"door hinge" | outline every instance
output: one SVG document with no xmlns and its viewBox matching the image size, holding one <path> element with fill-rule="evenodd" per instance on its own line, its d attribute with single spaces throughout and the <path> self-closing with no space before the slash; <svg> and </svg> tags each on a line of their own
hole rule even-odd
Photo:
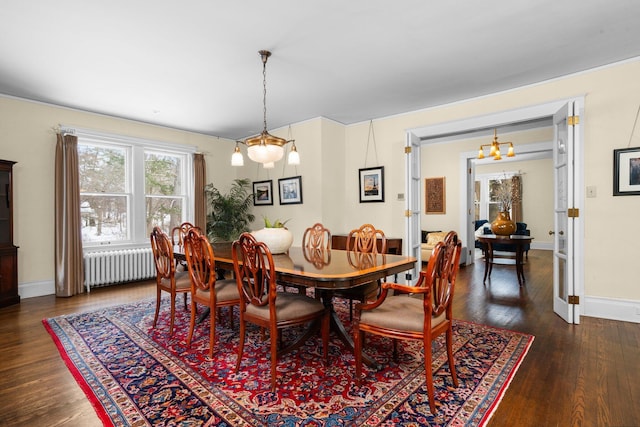
<svg viewBox="0 0 640 427">
<path fill-rule="evenodd" d="M 579 208 L 569 208 L 567 211 L 567 216 L 570 218 L 575 218 L 579 217 Z"/>
<path fill-rule="evenodd" d="M 409 210 L 405 210 L 404 215 L 406 217 L 411 217 L 411 211 Z"/>
<path fill-rule="evenodd" d="M 412 151 L 412 147 L 410 146 L 405 146 L 404 149 L 404 153 L 406 154 L 410 154 Z"/>
<path fill-rule="evenodd" d="M 577 305 L 579 305 L 580 304 L 579 297 L 580 296 L 574 295 L 569 295 L 567 300 L 568 304 Z"/>
<path fill-rule="evenodd" d="M 579 116 L 569 116 L 567 120 L 569 126 L 573 126 L 579 124 Z"/>
</svg>

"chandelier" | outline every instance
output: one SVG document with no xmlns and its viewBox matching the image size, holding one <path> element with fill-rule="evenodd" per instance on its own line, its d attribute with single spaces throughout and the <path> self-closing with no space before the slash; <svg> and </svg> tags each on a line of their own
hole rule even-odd
<svg viewBox="0 0 640 427">
<path fill-rule="evenodd" d="M 284 146 L 291 141 L 292 145 L 291 150 L 288 156 L 288 164 L 293 165 L 300 165 L 300 159 L 294 140 L 288 140 L 269 134 L 267 129 L 266 89 L 266 63 L 272 52 L 260 49 L 259 53 L 261 57 L 263 65 L 263 131 L 258 135 L 249 138 L 244 141 L 236 141 L 236 145 L 231 162 L 233 166 L 244 166 L 244 160 L 238 144 L 241 143 L 247 146 L 247 154 L 252 161 L 263 164 L 263 168 L 273 168 L 276 162 L 283 158 L 284 152 Z"/>
<path fill-rule="evenodd" d="M 485 159 L 484 148 L 486 147 L 490 147 L 489 156 L 493 157 L 495 161 L 496 160 L 501 160 L 502 158 L 500 151 L 500 146 L 508 144 L 509 148 L 508 147 L 507 157 L 514 157 L 515 155 L 513 146 L 513 142 L 498 142 L 497 129 L 494 129 L 494 137 L 493 141 L 489 144 L 485 144 L 481 145 L 479 151 L 477 159 Z"/>
</svg>

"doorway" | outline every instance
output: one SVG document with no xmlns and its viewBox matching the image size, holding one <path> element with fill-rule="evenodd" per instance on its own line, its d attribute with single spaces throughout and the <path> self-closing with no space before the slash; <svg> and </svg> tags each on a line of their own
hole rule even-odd
<svg viewBox="0 0 640 427">
<path fill-rule="evenodd" d="M 558 150 L 565 151 L 567 140 L 571 141 L 570 160 L 567 164 L 571 165 L 570 184 L 565 194 L 558 194 L 558 177 L 554 182 L 554 192 L 558 200 L 570 193 L 571 199 L 566 206 L 555 205 L 554 210 L 556 217 L 565 216 L 565 224 L 568 211 L 580 211 L 583 205 L 583 196 L 581 191 L 583 171 L 582 142 L 577 124 L 570 123 L 572 129 L 569 138 L 557 131 L 562 124 L 557 121 L 558 114 L 570 111 L 572 120 L 582 116 L 584 98 L 557 101 L 483 116 L 464 119 L 408 130 L 406 134 L 407 159 L 406 164 L 406 243 L 407 253 L 420 260 L 421 202 L 420 179 L 422 175 L 420 160 L 420 147 L 426 144 L 449 142 L 464 135 L 493 132 L 495 128 L 502 129 L 512 127 L 539 127 L 543 122 L 547 127 L 550 120 L 554 129 L 554 141 L 550 144 L 554 154 L 554 161 Z M 583 222 L 579 215 L 571 218 L 570 225 L 559 240 L 557 236 L 559 220 L 554 225 L 554 254 L 562 253 L 571 269 L 560 266 L 554 262 L 554 292 L 561 288 L 564 296 L 562 300 L 569 315 L 555 311 L 569 323 L 579 323 L 580 311 L 579 301 L 583 292 L 582 238 Z M 472 206 L 473 202 L 469 189 L 473 188 L 475 153 L 460 153 L 459 165 L 461 171 L 468 171 L 466 178 L 459 183 L 460 206 Z M 459 209 L 459 232 L 467 242 L 474 241 L 472 214 L 471 209 Z M 519 153 L 533 153 L 541 149 L 534 144 L 520 146 Z"/>
</svg>

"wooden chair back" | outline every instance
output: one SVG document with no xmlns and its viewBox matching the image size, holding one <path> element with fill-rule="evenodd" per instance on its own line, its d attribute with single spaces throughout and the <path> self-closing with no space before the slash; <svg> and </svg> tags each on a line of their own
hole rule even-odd
<svg viewBox="0 0 640 427">
<path fill-rule="evenodd" d="M 327 265 L 331 262 L 331 232 L 320 223 L 317 223 L 306 229 L 303 235 L 302 244 L 303 254 L 306 260 L 314 264 L 315 268 L 321 268 Z"/>
<path fill-rule="evenodd" d="M 158 281 L 162 279 L 170 279 L 175 273 L 175 265 L 173 251 L 173 247 L 169 238 L 162 230 L 159 226 L 155 226 L 150 235 L 150 239 Z"/>
<path fill-rule="evenodd" d="M 232 253 L 235 277 L 238 284 L 241 298 L 241 310 L 243 313 L 246 304 L 252 304 L 258 306 L 264 306 L 270 304 L 274 305 L 276 296 L 276 275 L 275 266 L 271 252 L 265 243 L 259 242 L 249 233 L 244 232 L 232 245 Z"/>
<path fill-rule="evenodd" d="M 189 229 L 183 241 L 185 255 L 192 284 L 192 293 L 194 287 L 206 291 L 214 289 L 216 277 L 214 252 L 206 236 L 200 233 L 198 228 L 194 227 Z"/>
<path fill-rule="evenodd" d="M 316 223 L 311 227 L 307 228 L 304 233 L 302 243 L 303 248 L 314 249 L 331 249 L 331 232 L 320 223 Z"/>
<path fill-rule="evenodd" d="M 175 227 L 171 231 L 171 242 L 174 247 L 179 247 L 182 251 L 184 248 L 184 240 L 186 237 L 189 230 L 193 228 L 197 229 L 202 234 L 202 230 L 198 227 L 189 222 L 185 222 L 180 225 Z"/>
<path fill-rule="evenodd" d="M 387 241 L 384 232 L 375 228 L 372 224 L 365 224 L 357 229 L 351 230 L 347 236 L 346 246 L 347 250 L 353 250 L 357 252 L 374 253 L 374 254 L 381 253 L 383 254 L 387 252 Z M 381 244 L 377 244 L 379 240 Z"/>
</svg>

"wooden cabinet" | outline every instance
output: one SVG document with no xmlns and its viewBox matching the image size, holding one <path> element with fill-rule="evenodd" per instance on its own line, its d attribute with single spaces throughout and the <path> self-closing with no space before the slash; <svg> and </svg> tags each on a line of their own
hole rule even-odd
<svg viewBox="0 0 640 427">
<path fill-rule="evenodd" d="M 3 307 L 19 303 L 20 299 L 18 292 L 18 285 L 17 248 L 13 243 L 13 202 L 12 181 L 13 165 L 16 163 L 12 161 L 0 160 L 0 307 Z"/>
<path fill-rule="evenodd" d="M 391 254 L 402 255 L 402 238 L 387 238 L 387 253 Z M 347 235 L 332 235 L 332 243 L 331 248 L 341 250 L 346 250 Z M 380 243 L 382 242 L 378 241 L 378 249 L 380 249 Z"/>
</svg>

